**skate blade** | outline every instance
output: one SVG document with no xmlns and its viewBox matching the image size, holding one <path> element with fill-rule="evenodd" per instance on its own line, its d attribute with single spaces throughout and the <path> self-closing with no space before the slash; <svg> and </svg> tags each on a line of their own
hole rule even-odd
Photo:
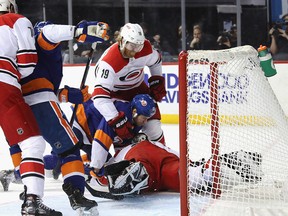
<svg viewBox="0 0 288 216">
<path fill-rule="evenodd" d="M 79 208 L 76 210 L 78 215 L 79 216 L 99 216 L 99 212 L 98 211 L 97 206 L 91 208 L 83 207 Z"/>
</svg>

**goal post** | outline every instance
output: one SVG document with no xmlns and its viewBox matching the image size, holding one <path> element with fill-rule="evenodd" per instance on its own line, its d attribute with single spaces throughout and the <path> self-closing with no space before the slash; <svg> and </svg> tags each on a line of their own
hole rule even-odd
<svg viewBox="0 0 288 216">
<path fill-rule="evenodd" d="M 186 123 L 187 125 L 187 108 L 188 110 L 187 101 L 187 93 L 188 95 L 187 86 L 187 77 L 186 73 L 187 67 L 188 54 L 186 51 L 182 51 L 179 55 L 179 61 L 178 59 L 179 65 L 179 96 L 180 94 L 179 101 L 179 129 L 180 163 L 180 200 L 181 200 L 180 204 L 181 216 L 188 215 L 189 211 L 188 192 L 187 187 L 188 189 L 188 180 L 187 173 L 188 175 L 187 167 L 188 161 L 187 140 L 188 135 L 187 128 Z M 180 83 L 184 83 L 181 86 Z M 181 96 L 182 93 L 182 98 Z"/>
<path fill-rule="evenodd" d="M 256 214 L 269 215 L 273 212 L 278 216 L 282 212 L 288 213 L 288 196 L 287 192 L 288 166 L 288 126 L 287 119 L 266 77 L 261 69 L 257 51 L 252 46 L 242 46 L 225 50 L 189 51 L 182 51 L 179 55 L 179 124 L 180 158 L 180 184 L 181 216 L 192 215 L 216 215 L 243 216 Z"/>
</svg>

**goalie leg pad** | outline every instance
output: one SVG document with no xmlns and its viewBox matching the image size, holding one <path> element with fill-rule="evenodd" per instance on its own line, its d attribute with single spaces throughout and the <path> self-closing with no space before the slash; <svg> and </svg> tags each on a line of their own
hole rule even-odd
<svg viewBox="0 0 288 216">
<path fill-rule="evenodd" d="M 256 152 L 247 152 L 242 150 L 240 151 L 232 152 L 228 154 L 221 155 L 221 171 L 223 175 L 225 173 L 223 172 L 227 172 L 227 168 L 229 168 L 234 171 L 237 175 L 241 176 L 242 180 L 245 182 L 251 182 L 256 183 L 262 180 L 263 172 L 261 168 L 262 160 L 262 155 Z M 226 166 L 226 171 L 222 168 Z"/>
<path fill-rule="evenodd" d="M 131 162 L 128 160 L 122 160 L 122 161 L 108 165 L 104 168 L 104 174 L 105 176 L 112 175 L 120 175 L 125 169 L 126 168 L 130 166 Z"/>
<path fill-rule="evenodd" d="M 135 162 L 130 165 L 123 170 L 120 175 L 109 175 L 107 176 L 109 185 L 109 192 L 115 195 L 120 195 L 139 194 L 140 190 L 144 189 L 148 187 L 148 180 L 149 176 L 145 168 L 142 163 L 138 162 Z"/>
</svg>

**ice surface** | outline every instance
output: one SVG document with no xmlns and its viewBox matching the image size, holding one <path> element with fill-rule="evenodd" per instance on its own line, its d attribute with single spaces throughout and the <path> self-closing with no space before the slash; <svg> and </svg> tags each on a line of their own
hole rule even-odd
<svg viewBox="0 0 288 216">
<path fill-rule="evenodd" d="M 84 194 L 89 198 L 95 199 L 98 203 L 98 210 L 101 216 L 175 216 L 180 215 L 180 199 L 178 193 L 154 193 L 126 198 L 124 200 L 116 201 L 93 197 L 87 192 Z M 44 203 L 50 207 L 62 212 L 64 216 L 69 216 L 78 215 L 71 208 L 67 197 L 61 189 L 62 181 L 49 178 L 45 182 L 45 195 L 43 199 Z M 23 190 L 23 185 L 11 184 L 7 193 L 3 191 L 2 185 L 0 185 L 0 216 L 16 216 L 20 215 L 20 212 L 22 201 L 19 200 L 19 195 Z M 179 147 L 178 141 L 179 133 L 178 125 L 163 125 L 167 146 L 178 151 Z M 1 129 L 0 130 L 0 155 L 1 161 L 0 166 L 0 170 L 5 169 L 11 169 L 13 166 L 11 161 L 7 143 Z M 50 152 L 50 148 L 48 145 L 46 152 Z"/>
</svg>

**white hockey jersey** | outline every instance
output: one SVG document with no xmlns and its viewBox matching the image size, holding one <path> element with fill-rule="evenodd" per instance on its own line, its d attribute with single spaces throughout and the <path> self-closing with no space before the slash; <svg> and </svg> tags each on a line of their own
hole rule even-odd
<svg viewBox="0 0 288 216">
<path fill-rule="evenodd" d="M 19 83 L 19 80 L 31 74 L 36 64 L 38 59 L 35 46 L 34 34 L 33 27 L 31 23 L 28 19 L 21 15 L 12 13 L 8 13 L 0 16 L 0 81 L 14 86 L 20 89 L 21 87 Z"/>
<path fill-rule="evenodd" d="M 147 66 L 150 70 L 151 76 L 155 75 L 160 76 L 162 75 L 162 63 L 161 56 L 159 52 L 153 49 L 149 41 L 145 40 L 143 49 L 132 58 L 128 59 L 123 57 L 118 47 L 118 43 L 114 44 L 105 51 L 97 63 L 95 71 L 96 79 L 94 90 L 92 97 L 93 98 L 95 107 L 97 108 L 107 121 L 117 116 L 118 112 L 115 107 L 113 103 L 113 99 L 111 96 L 111 92 L 117 93 L 117 91 L 127 91 L 127 95 L 131 90 L 140 86 L 144 81 L 144 67 Z"/>
</svg>

